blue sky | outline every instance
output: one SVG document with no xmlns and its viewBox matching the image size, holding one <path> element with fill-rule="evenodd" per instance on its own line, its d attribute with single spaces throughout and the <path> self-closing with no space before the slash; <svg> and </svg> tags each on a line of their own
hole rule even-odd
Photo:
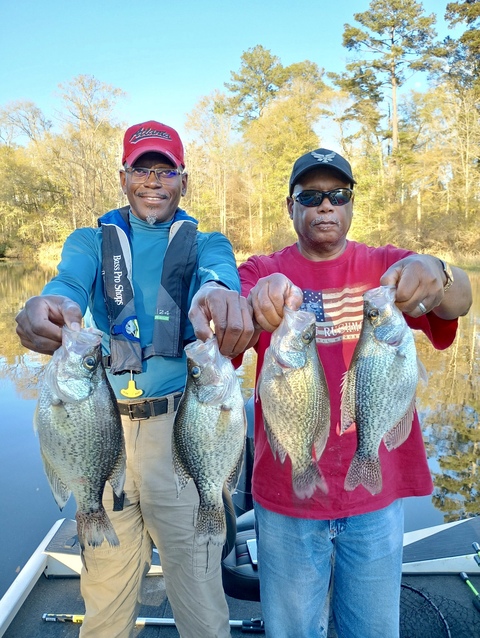
<svg viewBox="0 0 480 638">
<path fill-rule="evenodd" d="M 119 105 L 115 114 L 119 120 L 128 124 L 156 118 L 183 131 L 186 115 L 193 110 L 200 98 L 224 87 L 230 79 L 230 72 L 239 70 L 243 51 L 260 44 L 279 57 L 283 65 L 308 59 L 329 71 L 341 71 L 350 53 L 341 45 L 344 23 L 354 24 L 353 13 L 368 10 L 370 0 L 239 0 L 235 2 L 231 0 L 141 0 L 136 2 L 121 0 L 0 0 L 0 22 L 2 29 L 0 40 L 0 109 L 17 100 L 31 100 L 53 121 L 60 105 L 58 84 L 70 82 L 78 74 L 90 75 L 127 93 L 127 97 Z M 437 31 L 443 37 L 448 33 L 443 18 L 447 0 L 423 0 L 426 13 L 434 13 L 438 16 Z"/>
</svg>

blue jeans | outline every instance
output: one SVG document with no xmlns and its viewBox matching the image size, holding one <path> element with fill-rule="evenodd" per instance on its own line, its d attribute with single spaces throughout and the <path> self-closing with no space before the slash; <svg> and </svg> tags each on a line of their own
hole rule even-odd
<svg viewBox="0 0 480 638">
<path fill-rule="evenodd" d="M 269 511 L 255 503 L 255 508 L 258 542 L 258 559 L 262 610 L 267 638 L 326 638 L 328 629 L 329 591 L 337 638 L 398 638 L 403 538 L 403 501 L 399 499 L 386 508 L 371 513 L 334 520 L 315 520 L 289 517 Z"/>
</svg>

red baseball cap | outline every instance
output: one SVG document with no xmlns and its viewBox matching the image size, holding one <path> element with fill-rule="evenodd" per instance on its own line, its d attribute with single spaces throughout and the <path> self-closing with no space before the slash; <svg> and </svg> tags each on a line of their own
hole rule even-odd
<svg viewBox="0 0 480 638">
<path fill-rule="evenodd" d="M 182 142 L 177 132 L 173 128 L 153 120 L 130 126 L 124 134 L 122 164 L 128 163 L 130 166 L 142 155 L 149 152 L 154 152 L 163 154 L 177 166 L 185 167 L 184 160 L 184 151 Z"/>
</svg>

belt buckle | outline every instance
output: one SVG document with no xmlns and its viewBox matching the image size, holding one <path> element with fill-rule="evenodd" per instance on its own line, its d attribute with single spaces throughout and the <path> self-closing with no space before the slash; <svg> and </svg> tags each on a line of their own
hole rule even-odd
<svg viewBox="0 0 480 638">
<path fill-rule="evenodd" d="M 146 400 L 142 401 L 144 402 L 140 402 L 132 403 L 128 404 L 128 415 L 131 420 L 145 420 L 150 418 L 151 414 L 150 403 Z M 143 411 L 143 415 L 141 416 L 134 414 L 133 409 Z M 149 406 L 148 415 L 147 412 L 147 406 Z"/>
</svg>

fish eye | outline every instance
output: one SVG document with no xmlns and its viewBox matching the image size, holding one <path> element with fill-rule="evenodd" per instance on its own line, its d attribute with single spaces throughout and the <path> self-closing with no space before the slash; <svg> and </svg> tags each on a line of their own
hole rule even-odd
<svg viewBox="0 0 480 638">
<path fill-rule="evenodd" d="M 374 319 L 380 315 L 379 310 L 375 308 L 372 308 L 368 313 L 369 318 Z"/>
<path fill-rule="evenodd" d="M 201 370 L 199 366 L 193 366 L 191 369 L 191 376 L 195 379 L 199 377 L 201 373 Z"/>
<path fill-rule="evenodd" d="M 87 355 L 87 356 L 83 358 L 83 365 L 87 370 L 92 371 L 98 366 L 97 358 L 91 355 Z"/>
<path fill-rule="evenodd" d="M 315 335 L 314 329 L 312 328 L 306 328 L 302 334 L 302 341 L 307 344 L 311 342 L 313 339 Z"/>
</svg>

